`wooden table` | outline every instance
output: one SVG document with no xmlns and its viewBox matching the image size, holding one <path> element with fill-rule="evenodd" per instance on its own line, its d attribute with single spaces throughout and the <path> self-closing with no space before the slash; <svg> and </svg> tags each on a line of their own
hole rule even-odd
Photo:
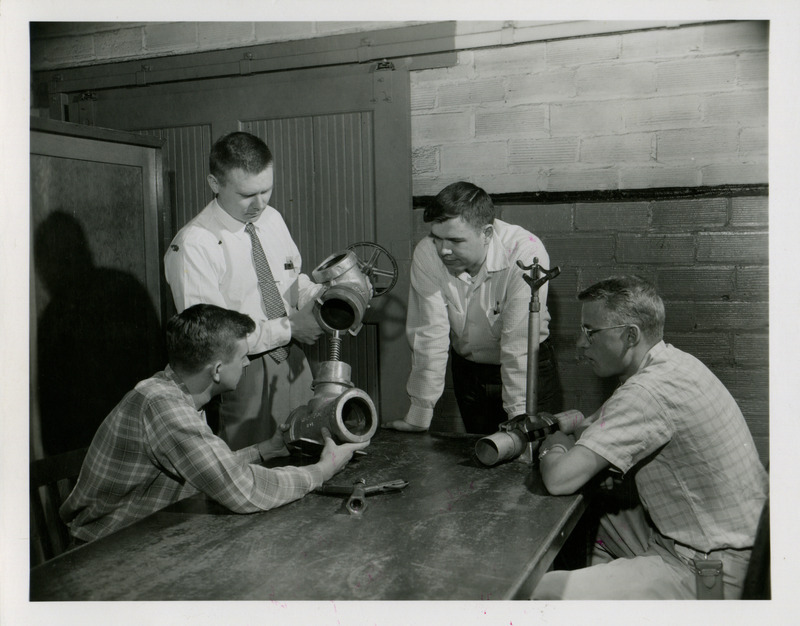
<svg viewBox="0 0 800 626">
<path fill-rule="evenodd" d="M 352 516 L 343 506 L 346 498 L 312 493 L 298 501 L 271 511 L 247 515 L 235 514 L 202 496 L 194 496 L 164 509 L 120 531 L 64 554 L 31 570 L 31 600 L 462 600 L 527 599 L 581 515 L 585 505 L 581 495 L 556 497 L 547 495 L 537 469 L 517 461 L 491 468 L 482 467 L 473 454 L 475 437 L 403 433 L 380 429 L 363 455 L 329 482 L 348 486 L 361 477 L 371 484 L 401 478 L 410 482 L 402 492 L 369 495 L 362 515 Z"/>
</svg>

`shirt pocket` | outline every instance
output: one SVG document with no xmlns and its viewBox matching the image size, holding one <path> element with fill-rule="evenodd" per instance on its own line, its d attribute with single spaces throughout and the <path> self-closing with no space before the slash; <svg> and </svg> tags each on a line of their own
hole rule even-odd
<svg viewBox="0 0 800 626">
<path fill-rule="evenodd" d="M 499 339 L 502 333 L 502 309 L 498 306 L 491 306 L 486 312 L 486 318 L 489 330 L 489 331 L 493 337 Z"/>
</svg>

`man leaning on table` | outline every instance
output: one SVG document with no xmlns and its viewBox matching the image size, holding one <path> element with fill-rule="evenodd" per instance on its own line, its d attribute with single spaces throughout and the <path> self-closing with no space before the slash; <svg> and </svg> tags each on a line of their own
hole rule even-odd
<svg viewBox="0 0 800 626">
<path fill-rule="evenodd" d="M 319 462 L 305 467 L 266 468 L 260 464 L 271 457 L 288 455 L 286 451 L 275 451 L 269 440 L 233 452 L 224 441 L 212 433 L 202 409 L 213 396 L 235 388 L 249 362 L 247 336 L 255 330 L 255 322 L 246 315 L 209 304 L 197 304 L 172 317 L 167 323 L 167 344 L 169 363 L 165 370 L 137 384 L 108 415 L 96 433 L 85 458 L 76 486 L 59 511 L 77 542 L 92 541 L 124 527 L 180 499 L 201 492 L 237 513 L 249 513 L 271 509 L 295 500 L 318 487 L 346 465 L 354 451 L 366 447 L 369 443 L 336 445 L 327 431 Z"/>
<path fill-rule="evenodd" d="M 549 268 L 549 257 L 541 240 L 521 227 L 496 219 L 494 204 L 485 190 L 471 183 L 460 181 L 445 187 L 425 211 L 424 221 L 432 224 L 430 235 L 418 243 L 413 255 L 406 332 L 412 351 L 412 370 L 406 383 L 411 405 L 404 419 L 391 422 L 386 427 L 404 431 L 425 431 L 431 423 L 434 406 L 442 394 L 449 351 L 456 400 L 467 432 L 485 434 L 496 432 L 499 423 L 526 411 L 528 315 L 531 290 L 523 278 L 524 272 L 515 264 L 518 260 L 529 266 L 536 257 L 542 267 Z M 547 283 L 538 290 L 541 304 L 538 375 L 538 411 L 559 412 L 561 394 L 554 352 L 549 342 L 547 288 Z"/>
<path fill-rule="evenodd" d="M 760 516 L 768 495 L 768 478 L 740 409 L 727 389 L 702 362 L 663 341 L 664 304 L 652 285 L 640 278 L 622 276 L 601 281 L 580 293 L 582 334 L 577 345 L 598 377 L 619 377 L 620 385 L 599 410 L 587 418 L 560 424 L 561 430 L 547 437 L 540 446 L 540 470 L 546 488 L 553 494 L 573 494 L 605 469 L 633 478 L 642 505 L 608 512 L 602 516 L 590 568 L 546 573 L 533 593 L 533 599 L 739 599 Z"/>
</svg>

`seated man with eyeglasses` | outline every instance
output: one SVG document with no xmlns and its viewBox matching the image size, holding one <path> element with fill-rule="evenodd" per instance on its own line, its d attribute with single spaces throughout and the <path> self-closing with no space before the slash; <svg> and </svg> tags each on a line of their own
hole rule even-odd
<svg viewBox="0 0 800 626">
<path fill-rule="evenodd" d="M 539 447 L 540 470 L 545 485 L 551 494 L 572 494 L 606 470 L 634 481 L 641 505 L 605 513 L 601 518 L 590 568 L 546 573 L 533 593 L 533 599 L 739 599 L 760 514 L 768 493 L 768 478 L 740 409 L 729 392 L 711 371 L 697 359 L 663 341 L 664 304 L 652 285 L 640 278 L 623 276 L 603 280 L 580 293 L 582 332 L 577 345 L 598 377 L 619 377 L 620 384 L 612 395 L 592 416 L 560 424 L 561 430 L 547 437 Z"/>
</svg>

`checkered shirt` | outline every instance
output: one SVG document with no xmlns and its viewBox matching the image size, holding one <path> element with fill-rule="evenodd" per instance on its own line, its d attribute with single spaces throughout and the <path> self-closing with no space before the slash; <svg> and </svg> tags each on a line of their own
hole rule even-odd
<svg viewBox="0 0 800 626">
<path fill-rule="evenodd" d="M 760 513 L 768 492 L 768 477 L 760 461 L 747 425 L 733 397 L 712 372 L 694 357 L 662 341 L 649 351 L 638 371 L 620 386 L 600 409 L 589 418 L 592 422 L 577 442 L 603 457 L 624 473 L 636 467 L 635 478 L 640 497 L 659 533 L 703 553 L 722 548 L 747 548 L 752 546 Z"/>
<path fill-rule="evenodd" d="M 191 394 L 169 366 L 165 370 L 138 384 L 113 410 L 99 428 L 88 451 L 76 486 L 60 510 L 61 517 L 69 525 L 72 536 L 88 541 L 104 536 L 187 496 L 202 492 L 238 514 L 270 509 L 299 498 L 322 484 L 322 473 L 315 467 L 291 467 L 268 469 L 260 465 L 261 458 L 255 445 L 234 452 L 209 429 L 203 412 L 196 409 Z"/>
</svg>

